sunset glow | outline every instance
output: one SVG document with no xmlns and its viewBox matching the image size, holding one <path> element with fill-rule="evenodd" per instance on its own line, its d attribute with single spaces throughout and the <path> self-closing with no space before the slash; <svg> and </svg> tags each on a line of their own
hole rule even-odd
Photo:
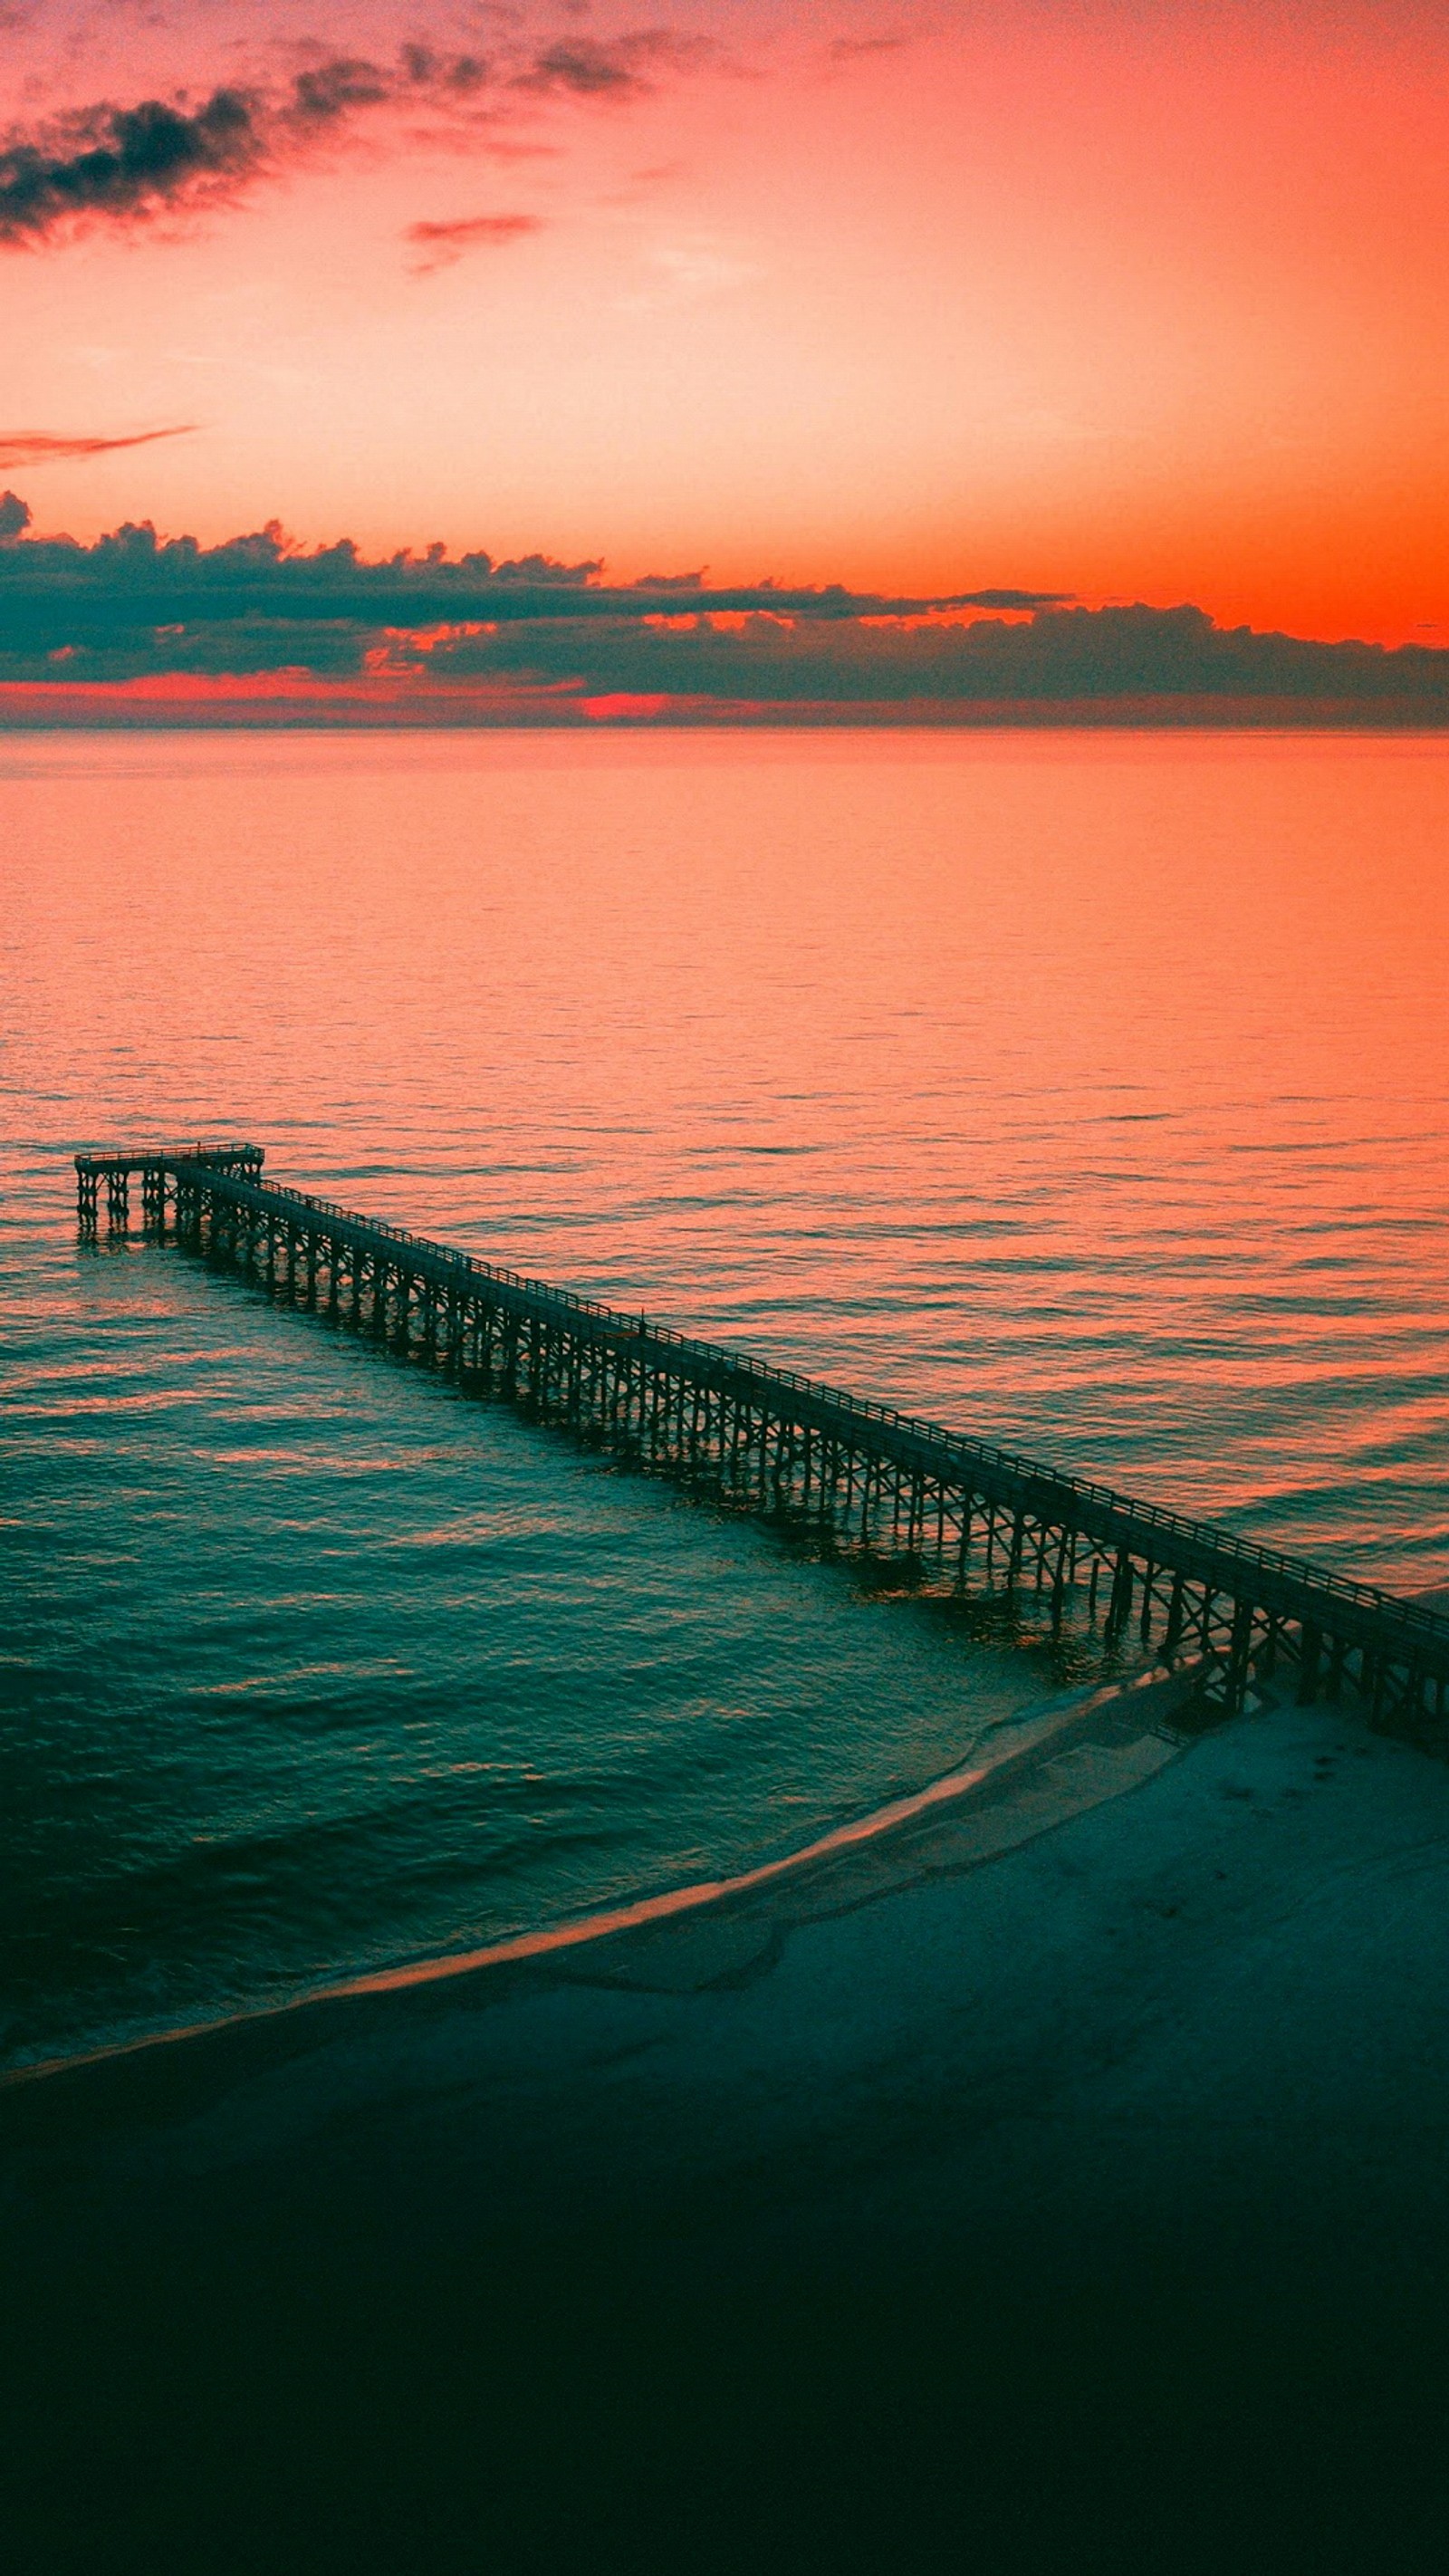
<svg viewBox="0 0 1449 2576">
<path fill-rule="evenodd" d="M 995 585 L 1165 606 L 1191 599 L 1219 620 L 1325 638 L 1449 641 L 1448 383 L 1440 307 L 1449 240 L 1449 39 L 1436 12 L 1405 6 L 1036 6 L 684 6 L 644 26 L 633 13 L 540 11 L 504 31 L 485 10 L 226 6 L 159 17 L 54 1 L 6 39 L 9 150 L 0 179 L 8 418 L 0 464 L 44 531 L 89 538 L 129 517 L 212 543 L 275 518 L 303 542 L 601 559 L 614 580 L 706 567 L 712 584 L 776 581 L 928 596 Z M 114 122 L 150 103 L 181 122 L 169 142 Z M 75 176 L 97 147 L 124 165 L 99 191 Z"/>
</svg>

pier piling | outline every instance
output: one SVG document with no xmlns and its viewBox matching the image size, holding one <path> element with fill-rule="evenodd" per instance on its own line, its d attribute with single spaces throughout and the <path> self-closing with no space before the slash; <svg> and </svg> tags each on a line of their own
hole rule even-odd
<svg viewBox="0 0 1449 2576">
<path fill-rule="evenodd" d="M 1330 1698 L 1350 1689 L 1369 1706 L 1372 1721 L 1446 1749 L 1449 1620 L 1412 1601 L 885 1406 L 561 1290 L 309 1195 L 262 1181 L 263 1148 L 235 1143 L 77 1154 L 77 1208 L 82 1238 L 95 1240 L 102 1182 L 111 1232 L 127 1230 L 130 1175 L 140 1172 L 145 1229 L 182 1247 L 237 1269 L 281 1302 L 305 1307 L 439 1370 L 468 1391 L 500 1398 L 638 1466 L 683 1478 L 724 1501 L 804 1527 L 822 1549 L 891 1555 L 912 1586 L 929 1578 L 962 1597 L 972 1566 L 1019 1617 L 1023 1589 L 1057 1636 L 1072 1609 L 1094 1627 L 1105 1574 L 1104 1645 L 1114 1652 L 1138 1607 L 1137 1639 L 1146 1648 L 1161 1617 L 1158 1660 L 1171 1667 L 1187 1651 L 1201 1657 L 1209 1693 L 1236 1710 L 1281 1658 L 1291 1666 L 1299 1701 L 1315 1701 L 1326 1655 Z"/>
</svg>

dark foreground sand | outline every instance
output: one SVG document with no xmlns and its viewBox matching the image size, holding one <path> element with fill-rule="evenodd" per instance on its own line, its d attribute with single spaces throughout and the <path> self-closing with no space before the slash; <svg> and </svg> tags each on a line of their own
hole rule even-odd
<svg viewBox="0 0 1449 2576">
<path fill-rule="evenodd" d="M 5 2548 L 15 2570 L 289 2570 L 1394 2568 L 1443 2564 L 1449 2460 L 1449 1769 L 1368 1734 L 1347 1712 L 1276 1709 L 1184 1742 L 1172 1701 L 1146 1693 L 1090 1711 L 959 1802 L 824 1866 L 695 1915 L 473 1978 L 333 2002 L 26 2084 L 0 2095 Z"/>
</svg>

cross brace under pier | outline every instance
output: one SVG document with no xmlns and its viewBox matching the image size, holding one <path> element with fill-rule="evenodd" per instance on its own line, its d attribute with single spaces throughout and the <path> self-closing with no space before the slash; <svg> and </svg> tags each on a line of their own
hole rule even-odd
<svg viewBox="0 0 1449 2576">
<path fill-rule="evenodd" d="M 1379 1723 L 1449 1750 L 1449 1619 L 1367 1584 L 806 1378 L 612 1309 L 261 1178 L 263 1148 L 234 1143 L 76 1156 L 81 1230 L 95 1233 L 102 1182 L 112 1228 L 128 1224 L 130 1176 L 141 1174 L 146 1226 L 262 1282 L 274 1297 L 323 1313 L 648 1469 L 674 1474 L 744 1507 L 791 1519 L 833 1546 L 901 1558 L 924 1579 L 1039 1602 L 1054 1631 L 1082 1610 L 1112 1646 L 1133 1637 L 1166 1664 L 1201 1656 L 1225 1705 L 1240 1708 L 1251 1681 L 1290 1671 L 1301 1701 L 1353 1692 Z"/>
</svg>

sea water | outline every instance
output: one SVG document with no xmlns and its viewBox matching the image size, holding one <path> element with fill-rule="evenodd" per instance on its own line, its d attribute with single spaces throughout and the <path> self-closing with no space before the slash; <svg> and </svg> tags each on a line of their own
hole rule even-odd
<svg viewBox="0 0 1449 2576">
<path fill-rule="evenodd" d="M 1032 1646 L 983 1637 L 523 1423 L 174 1251 L 75 1231 L 75 1147 L 224 1132 L 264 1143 L 271 1176 L 1410 1591 L 1449 1579 L 1449 1162 L 1442 985 L 1449 911 L 1449 747 L 1436 738 L 1104 733 L 518 734 L 12 736 L 0 749 L 0 1074 L 4 1102 L 0 1474 L 9 1591 L 0 1667 L 0 2061 L 25 2062 L 280 2001 L 333 1978 L 451 1951 L 775 1857 L 940 1773 L 1062 1681 Z"/>
</svg>

